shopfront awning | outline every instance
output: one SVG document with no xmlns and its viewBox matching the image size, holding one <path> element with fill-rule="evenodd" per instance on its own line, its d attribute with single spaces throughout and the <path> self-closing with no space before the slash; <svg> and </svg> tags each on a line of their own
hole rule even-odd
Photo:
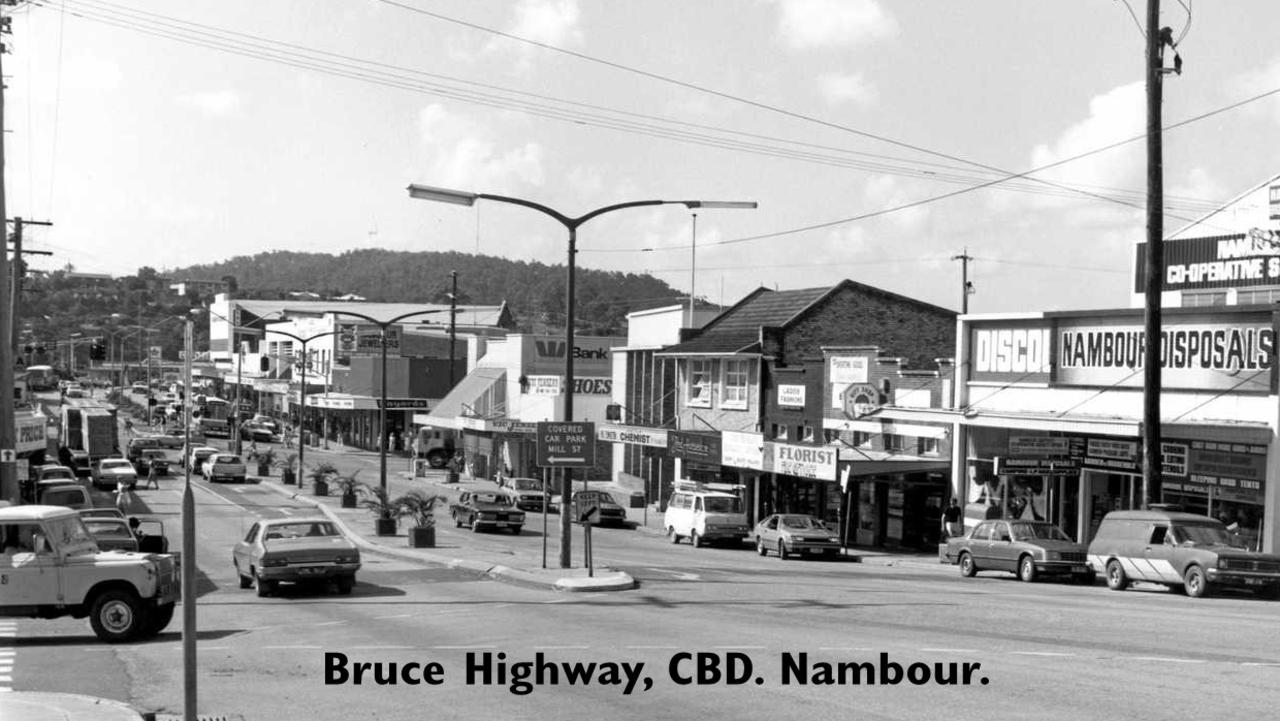
<svg viewBox="0 0 1280 721">
<path fill-rule="evenodd" d="M 477 367 L 457 384 L 429 413 L 418 413 L 414 415 L 413 422 L 418 425 L 427 425 L 440 428 L 461 429 L 459 417 L 472 415 L 471 409 L 477 407 L 477 399 L 486 394 L 495 384 L 506 382 L 506 369 L 493 367 Z"/>
<path fill-rule="evenodd" d="M 889 451 L 842 447 L 839 450 L 838 462 L 841 467 L 849 466 L 851 476 L 855 477 L 923 472 L 945 472 L 950 470 L 951 466 L 950 458 L 920 456 Z"/>
<path fill-rule="evenodd" d="M 309 407 L 332 410 L 378 410 L 381 406 L 381 398 L 377 396 L 365 396 L 342 393 L 328 393 L 306 395 L 306 405 Z M 389 398 L 387 400 L 387 410 L 392 411 L 399 411 L 428 408 L 430 404 L 430 399 L 412 398 Z"/>
</svg>

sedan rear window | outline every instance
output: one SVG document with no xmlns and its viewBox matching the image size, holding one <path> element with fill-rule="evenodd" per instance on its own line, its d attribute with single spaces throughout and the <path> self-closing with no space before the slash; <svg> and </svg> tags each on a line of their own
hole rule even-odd
<svg viewBox="0 0 1280 721">
<path fill-rule="evenodd" d="M 293 539 L 307 537 L 328 537 L 340 535 L 333 524 L 328 522 L 304 522 L 275 525 L 269 526 L 266 530 L 265 540 L 274 540 Z"/>
</svg>

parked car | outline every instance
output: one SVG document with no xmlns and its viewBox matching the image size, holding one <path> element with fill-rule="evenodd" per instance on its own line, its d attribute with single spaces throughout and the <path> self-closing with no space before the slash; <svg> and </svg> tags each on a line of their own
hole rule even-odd
<svg viewBox="0 0 1280 721">
<path fill-rule="evenodd" d="M 78 510 L 92 508 L 93 504 L 88 490 L 76 481 L 69 481 L 65 479 L 51 479 L 36 483 L 35 497 L 37 505 L 54 506 L 59 506 Z"/>
<path fill-rule="evenodd" d="M 1189 597 L 1206 596 L 1214 587 L 1231 587 L 1255 591 L 1271 597 L 1280 597 L 1280 555 L 1253 552 L 1243 548 L 1238 539 L 1221 521 L 1207 516 L 1163 510 L 1110 511 L 1103 519 L 1087 551 L 1089 566 L 1104 573 L 1108 587 L 1114 590 L 1123 590 L 1133 581 L 1148 581 L 1182 589 Z"/>
<path fill-rule="evenodd" d="M 147 393 L 149 389 L 146 383 L 142 381 L 136 381 L 131 386 L 132 391 L 139 393 Z"/>
<path fill-rule="evenodd" d="M 193 473 L 203 473 L 203 465 L 205 461 L 209 456 L 222 452 L 220 449 L 208 446 L 200 446 L 192 449 L 186 462 L 189 470 Z"/>
<path fill-rule="evenodd" d="M 234 481 L 242 483 L 246 481 L 247 468 L 240 456 L 224 453 L 216 453 L 207 457 L 202 468 L 202 474 L 206 480 L 213 482 L 221 480 Z"/>
<path fill-rule="evenodd" d="M 545 491 L 541 480 L 530 478 L 517 477 L 506 479 L 503 483 L 504 492 L 516 507 L 528 511 L 541 512 L 548 495 Z"/>
<path fill-rule="evenodd" d="M 125 515 L 121 510 L 114 507 L 105 507 L 101 508 L 89 508 L 78 510 L 78 514 L 85 520 L 92 518 L 117 518 L 123 520 L 127 519 Z"/>
<path fill-rule="evenodd" d="M 74 483 L 78 480 L 73 470 L 65 466 L 54 464 L 46 464 L 36 468 L 34 474 L 34 480 L 38 482 L 41 481 L 57 479 L 64 479 Z"/>
<path fill-rule="evenodd" d="M 85 397 L 85 391 L 83 387 L 77 383 L 70 383 L 65 389 L 65 398 L 81 398 Z"/>
<path fill-rule="evenodd" d="M 450 511 L 457 527 L 468 526 L 475 532 L 486 528 L 499 529 L 508 529 L 517 535 L 521 532 L 525 519 L 524 512 L 514 507 L 506 495 L 495 491 L 463 491 L 456 502 L 451 504 Z"/>
<path fill-rule="evenodd" d="M 626 524 L 627 517 L 625 509 L 614 501 L 609 492 L 592 490 L 574 492 L 571 497 L 571 519 L 576 523 L 588 522 L 594 525 L 600 525 L 621 526 Z M 592 512 L 589 520 L 583 521 L 584 517 L 588 512 Z"/>
<path fill-rule="evenodd" d="M 125 518 L 103 517 L 82 517 L 85 527 L 96 542 L 100 550 L 105 551 L 115 550 L 135 552 L 139 550 L 138 540 Z"/>
<path fill-rule="evenodd" d="M 170 471 L 170 461 L 165 451 L 158 448 L 149 448 L 141 451 L 134 463 L 136 470 L 139 475 L 150 473 L 150 469 L 154 467 L 158 475 L 168 475 Z"/>
<path fill-rule="evenodd" d="M 126 458 L 133 462 L 137 462 L 143 450 L 161 448 L 160 439 L 155 436 L 140 436 L 129 439 L 126 445 L 126 450 L 125 454 Z"/>
<path fill-rule="evenodd" d="M 1086 546 L 1076 542 L 1054 524 L 1043 521 L 992 519 L 980 523 L 967 535 L 948 539 L 945 554 L 947 561 L 958 565 L 962 576 L 971 577 L 980 571 L 1003 571 L 1016 574 L 1022 581 L 1031 582 L 1045 575 L 1067 576 L 1080 583 L 1091 584 L 1096 575 L 1086 562 Z"/>
<path fill-rule="evenodd" d="M 96 463 L 91 471 L 92 482 L 96 488 L 107 490 L 114 490 L 122 481 L 130 490 L 136 486 L 138 478 L 134 465 L 126 458 L 104 458 Z"/>
<path fill-rule="evenodd" d="M 752 535 L 758 554 L 764 557 L 771 550 L 775 551 L 781 559 L 785 560 L 793 554 L 802 555 L 822 555 L 833 560 L 839 555 L 840 544 L 838 535 L 821 520 L 811 515 L 795 514 L 775 514 L 761 520 L 755 527 Z"/>
<path fill-rule="evenodd" d="M 742 501 L 737 495 L 698 488 L 682 488 L 678 485 L 669 500 L 663 519 L 663 526 L 672 543 L 677 543 L 686 536 L 696 548 L 705 541 L 723 540 L 738 544 L 750 533 L 750 528 Z"/>
<path fill-rule="evenodd" d="M 356 573 L 361 566 L 359 550 L 354 543 L 341 534 L 332 522 L 324 518 L 301 518 L 269 519 L 254 523 L 247 534 L 233 549 L 233 564 L 243 590 L 256 585 L 258 597 L 274 594 L 280 582 L 297 583 L 312 581 L 334 581 L 339 593 L 349 594 L 356 584 Z"/>
</svg>

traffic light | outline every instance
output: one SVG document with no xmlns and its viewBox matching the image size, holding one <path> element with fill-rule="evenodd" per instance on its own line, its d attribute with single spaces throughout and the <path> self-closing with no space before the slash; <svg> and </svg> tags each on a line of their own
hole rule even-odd
<svg viewBox="0 0 1280 721">
<path fill-rule="evenodd" d="M 270 358 L 266 356 L 262 356 L 260 360 L 260 372 L 268 372 L 270 369 Z"/>
<path fill-rule="evenodd" d="M 102 361 L 106 359 L 106 352 L 105 345 L 99 340 L 95 340 L 90 344 L 89 356 L 91 360 L 97 360 Z"/>
</svg>

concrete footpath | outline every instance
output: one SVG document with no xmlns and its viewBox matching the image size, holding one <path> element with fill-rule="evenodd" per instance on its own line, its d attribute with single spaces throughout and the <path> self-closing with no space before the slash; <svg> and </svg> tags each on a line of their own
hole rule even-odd
<svg viewBox="0 0 1280 721">
<path fill-rule="evenodd" d="M 562 591 L 616 591 L 637 588 L 637 581 L 625 572 L 598 565 L 590 577 L 586 567 L 542 568 L 542 545 L 514 542 L 495 550 L 492 544 L 442 543 L 439 535 L 437 548 L 410 548 L 403 521 L 396 536 L 376 536 L 373 515 L 367 508 L 342 509 L 340 496 L 316 497 L 309 481 L 304 480 L 303 487 L 282 484 L 279 475 L 259 479 L 263 486 L 310 505 L 339 525 L 364 551 L 409 560 L 466 569 L 500 580 Z M 409 462 L 402 456 L 388 458 L 388 490 L 393 497 L 416 488 L 448 498 L 437 510 L 437 524 L 450 523 L 447 506 L 463 490 L 497 490 L 496 482 L 461 475 L 457 482 L 447 482 L 444 471 L 428 470 L 425 476 L 416 477 L 405 469 Z M 941 570 L 937 553 L 901 552 L 852 548 L 845 551 L 845 561 L 892 566 L 905 565 L 928 567 Z M 654 507 L 629 508 L 630 492 L 611 483 L 591 481 L 592 489 L 608 491 L 626 509 L 629 523 L 638 534 L 665 535 L 661 513 Z M 308 447 L 306 459 L 308 467 L 317 461 L 330 461 L 344 474 L 361 461 L 377 463 L 378 453 L 343 447 L 323 449 Z M 548 565 L 557 563 L 559 543 L 555 529 L 559 516 L 550 517 L 551 532 Z M 362 474 L 364 482 L 377 485 L 376 474 Z M 581 531 L 575 529 L 575 539 L 581 539 Z"/>
</svg>

